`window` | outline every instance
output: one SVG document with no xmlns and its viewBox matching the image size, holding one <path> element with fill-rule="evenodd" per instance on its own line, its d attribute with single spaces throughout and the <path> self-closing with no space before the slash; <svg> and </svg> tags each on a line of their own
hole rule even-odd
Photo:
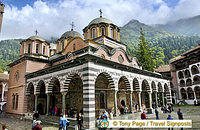
<svg viewBox="0 0 200 130">
<path fill-rule="evenodd" d="M 43 46 L 43 55 L 45 55 L 45 46 Z"/>
<path fill-rule="evenodd" d="M 101 27 L 101 36 L 105 35 L 105 28 L 103 27 Z"/>
<path fill-rule="evenodd" d="M 19 81 L 19 72 L 17 72 L 15 76 L 16 81 Z"/>
<path fill-rule="evenodd" d="M 12 98 L 12 109 L 15 109 L 15 95 L 13 93 Z"/>
<path fill-rule="evenodd" d="M 114 32 L 113 28 L 110 28 L 110 37 L 113 38 L 114 38 Z"/>
<path fill-rule="evenodd" d="M 124 59 L 122 55 L 119 55 L 118 57 L 118 61 L 121 63 L 123 63 Z"/>
<path fill-rule="evenodd" d="M 38 53 L 39 49 L 39 44 L 36 44 L 36 53 Z"/>
<path fill-rule="evenodd" d="M 64 41 L 61 42 L 62 48 L 63 51 L 64 49 Z"/>
<path fill-rule="evenodd" d="M 15 106 L 15 110 L 19 109 L 18 108 L 18 99 L 19 95 L 18 94 L 14 95 L 16 96 L 15 99 L 16 99 Z"/>
<path fill-rule="evenodd" d="M 96 30 L 95 32 L 95 28 L 92 28 L 92 32 L 91 37 L 93 40 L 96 36 L 95 35 Z"/>
<path fill-rule="evenodd" d="M 28 44 L 28 53 L 31 53 L 31 44 Z"/>
<path fill-rule="evenodd" d="M 73 45 L 73 51 L 77 50 L 76 49 L 76 45 L 74 43 Z"/>
</svg>

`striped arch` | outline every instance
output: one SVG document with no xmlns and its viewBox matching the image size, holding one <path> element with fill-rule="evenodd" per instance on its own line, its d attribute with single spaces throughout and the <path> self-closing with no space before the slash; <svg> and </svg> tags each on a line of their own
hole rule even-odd
<svg viewBox="0 0 200 130">
<path fill-rule="evenodd" d="M 152 81 L 151 84 L 152 91 L 155 92 L 157 91 L 156 85 L 154 81 Z"/>
<path fill-rule="evenodd" d="M 169 89 L 166 83 L 164 85 L 164 92 L 169 93 Z"/>
<path fill-rule="evenodd" d="M 163 92 L 163 90 L 162 85 L 159 81 L 157 86 L 158 88 L 158 92 Z"/>
<path fill-rule="evenodd" d="M 59 82 L 60 85 L 60 81 L 58 77 L 52 77 L 47 87 L 47 93 L 52 93 L 53 92 L 53 88 L 56 82 Z M 61 89 L 61 88 L 60 87 L 60 89 Z"/>
<path fill-rule="evenodd" d="M 128 79 L 124 76 L 120 77 L 120 78 L 118 82 L 118 85 L 120 81 L 120 80 L 124 80 L 125 84 L 126 84 L 126 88 L 121 88 L 122 89 L 131 90 L 130 84 Z M 120 88 L 118 88 L 119 91 Z M 119 85 L 117 86 L 119 87 Z"/>
<path fill-rule="evenodd" d="M 151 91 L 151 89 L 147 80 L 145 78 L 142 82 L 142 91 Z"/>
<path fill-rule="evenodd" d="M 114 80 L 113 79 L 109 73 L 105 72 L 102 72 L 98 74 L 96 78 L 95 76 L 95 82 L 97 78 L 100 74 L 106 75 L 104 76 L 108 79 L 110 88 L 114 90 L 115 88 Z"/>
<path fill-rule="evenodd" d="M 44 84 L 45 90 L 46 93 L 46 86 L 44 81 L 42 80 L 40 80 L 37 85 L 36 87 L 35 94 L 40 94 L 41 90 L 41 89 L 43 86 Z"/>
<path fill-rule="evenodd" d="M 34 95 L 34 86 L 32 82 L 31 82 L 27 84 L 26 90 L 26 94 L 27 96 L 31 94 L 32 94 L 32 91 Z"/>
<path fill-rule="evenodd" d="M 62 91 L 65 92 L 69 90 L 69 85 L 73 77 L 76 75 L 80 76 L 81 80 L 82 78 L 82 77 L 81 73 L 80 73 L 76 71 L 75 72 L 71 72 L 66 78 L 64 82 L 62 87 Z"/>
<path fill-rule="evenodd" d="M 140 91 L 140 89 L 139 82 L 137 78 L 134 78 L 133 81 L 133 91 Z"/>
</svg>

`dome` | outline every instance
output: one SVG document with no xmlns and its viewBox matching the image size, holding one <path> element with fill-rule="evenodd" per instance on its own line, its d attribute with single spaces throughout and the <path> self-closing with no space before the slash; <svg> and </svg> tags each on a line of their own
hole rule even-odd
<svg viewBox="0 0 200 130">
<path fill-rule="evenodd" d="M 96 18 L 92 20 L 89 24 L 89 25 L 102 23 L 115 24 L 110 20 L 106 18 L 100 17 L 98 18 Z"/>
<path fill-rule="evenodd" d="M 72 38 L 77 37 L 82 37 L 81 34 L 75 31 L 71 30 L 72 31 L 68 31 L 64 33 L 61 37 L 61 38 L 65 38 L 74 37 Z"/>
<path fill-rule="evenodd" d="M 40 37 L 36 35 L 34 36 L 32 36 L 27 39 L 34 40 L 39 40 L 43 42 L 46 41 Z"/>
</svg>

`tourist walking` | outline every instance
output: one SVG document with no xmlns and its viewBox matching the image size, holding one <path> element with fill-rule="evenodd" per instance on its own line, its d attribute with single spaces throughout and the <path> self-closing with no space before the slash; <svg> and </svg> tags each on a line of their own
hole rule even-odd
<svg viewBox="0 0 200 130">
<path fill-rule="evenodd" d="M 172 115 L 168 115 L 167 121 L 168 120 L 172 120 L 174 119 L 170 116 Z M 171 130 L 173 130 L 173 128 L 171 128 Z M 169 127 L 168 130 L 170 130 L 170 129 Z"/>
<path fill-rule="evenodd" d="M 69 122 L 65 116 L 64 114 L 63 116 L 61 115 L 59 123 L 59 130 L 68 130 Z"/>
<path fill-rule="evenodd" d="M 157 109 L 155 108 L 156 119 L 158 120 L 159 118 L 159 113 Z"/>
<path fill-rule="evenodd" d="M 145 112 L 144 112 L 142 113 L 141 114 L 141 119 L 147 119 Z"/>
<path fill-rule="evenodd" d="M 121 105 L 120 110 L 121 115 L 125 114 L 124 113 L 124 106 Z"/>
<path fill-rule="evenodd" d="M 33 128 L 33 130 L 42 130 L 42 129 L 41 125 L 40 127 L 41 121 L 38 120 L 36 123 L 37 123 Z"/>
<path fill-rule="evenodd" d="M 137 113 L 138 110 L 138 104 L 135 104 L 135 109 Z"/>
<path fill-rule="evenodd" d="M 78 127 L 79 130 L 82 130 L 83 118 L 82 114 L 80 112 L 77 117 Z"/>
</svg>

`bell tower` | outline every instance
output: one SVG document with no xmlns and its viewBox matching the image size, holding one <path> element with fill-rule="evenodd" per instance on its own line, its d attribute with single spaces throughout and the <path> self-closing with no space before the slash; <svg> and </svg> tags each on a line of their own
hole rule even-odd
<svg viewBox="0 0 200 130">
<path fill-rule="evenodd" d="M 2 20 L 3 19 L 4 7 L 5 6 L 0 0 L 0 31 L 1 33 Z"/>
</svg>

